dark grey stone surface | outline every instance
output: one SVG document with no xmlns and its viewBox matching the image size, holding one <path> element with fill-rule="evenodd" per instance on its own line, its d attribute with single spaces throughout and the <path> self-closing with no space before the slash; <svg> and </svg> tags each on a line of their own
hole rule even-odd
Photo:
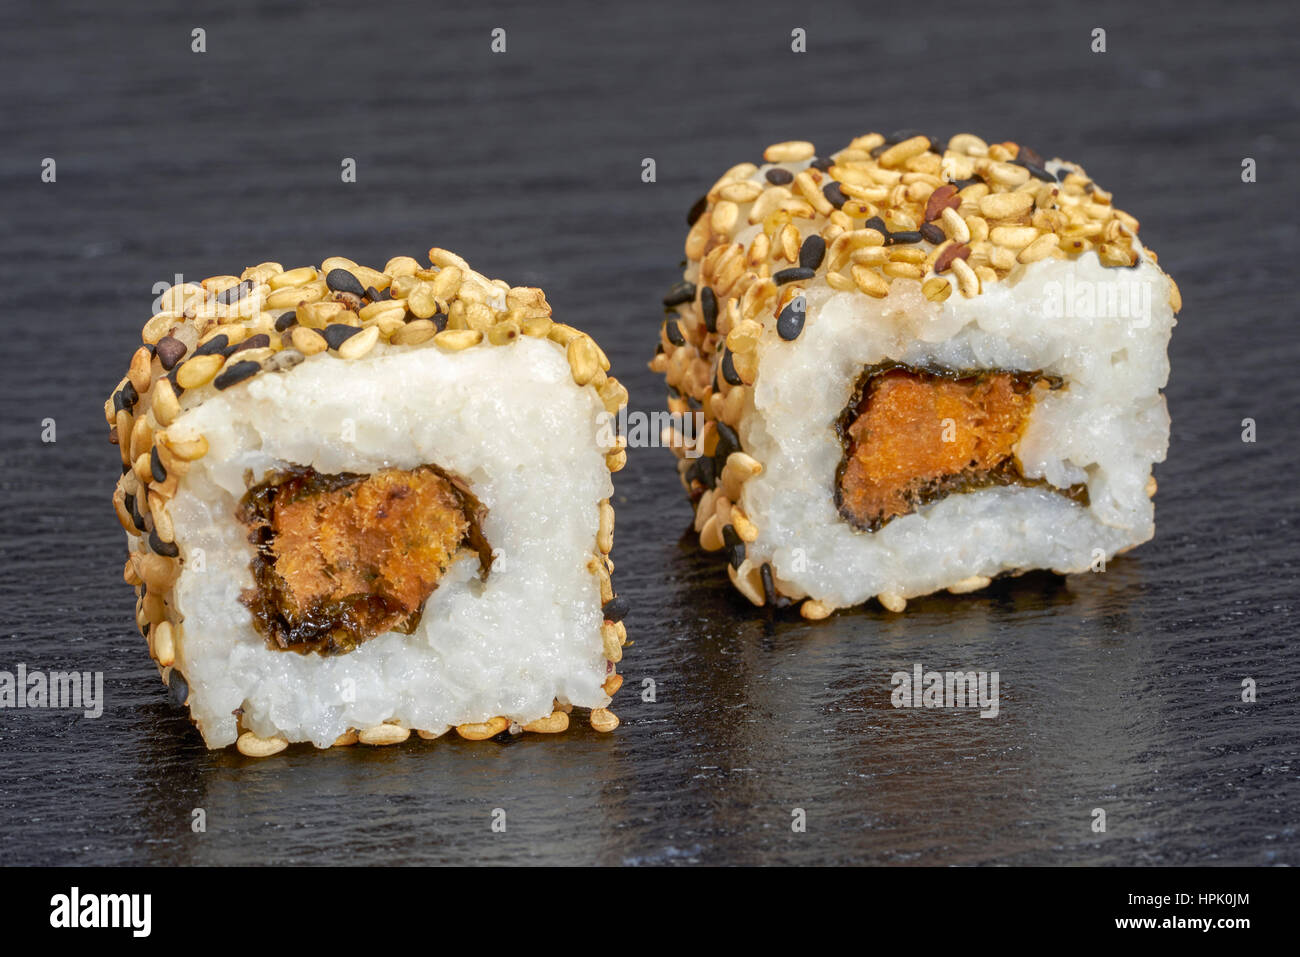
<svg viewBox="0 0 1300 957">
<path fill-rule="evenodd" d="M 0 861 L 7 863 L 1175 863 L 1276 863 L 1297 861 L 1296 476 L 1299 393 L 1295 286 L 1296 10 L 1294 4 L 1157 4 L 753 5 L 724 14 L 698 4 L 388 6 L 323 0 L 300 12 L 285 4 L 17 4 L 0 35 L 5 332 L 0 607 L 5 637 L 0 667 L 103 669 L 109 703 L 97 721 L 62 712 L 0 711 Z M 382 750 L 298 748 L 265 763 L 205 750 L 188 721 L 169 705 L 132 623 L 132 593 L 121 581 L 122 539 L 109 502 L 118 453 L 107 443 L 100 405 L 125 368 L 159 280 L 230 272 L 269 258 L 296 265 L 336 253 L 373 263 L 443 245 L 491 275 L 546 287 L 558 316 L 594 332 L 641 409 L 660 408 L 662 388 L 648 371 L 662 290 L 677 277 L 686 209 L 723 169 L 779 139 L 807 138 L 830 150 L 864 130 L 902 127 L 1012 139 L 1078 161 L 1143 223 L 1142 236 L 1180 283 L 1185 305 L 1172 345 L 1172 451 L 1158 474 L 1157 539 L 1092 577 L 1025 576 L 972 597 L 920 599 L 901 617 L 871 606 L 815 625 L 783 613 L 770 620 L 730 591 L 723 569 L 681 536 L 690 518 L 666 450 L 636 450 L 618 480 L 617 586 L 633 603 L 619 732 L 479 745 L 449 739 Z M 890 708 L 889 674 L 915 664 L 1000 670 L 1001 717 Z M 489 30 L 507 28 L 508 53 L 489 52 Z M 340 160 L 357 158 L 358 183 L 340 184 Z M 791 28 L 808 30 L 808 53 L 789 52 Z M 1094 26 L 1107 29 L 1109 53 L 1088 51 Z M 191 28 L 206 28 L 208 53 L 190 53 Z M 1259 183 L 1239 182 L 1245 156 L 1258 160 Z M 658 183 L 640 182 L 641 158 L 657 159 Z M 58 183 L 40 183 L 40 161 L 57 159 Z M 1258 703 L 1240 703 L 1242 678 L 1258 681 Z M 488 829 L 495 807 L 508 810 L 507 834 Z M 807 809 L 808 833 L 791 833 L 794 807 Z M 1258 443 L 1240 441 L 1244 417 L 1258 421 Z M 43 418 L 57 419 L 57 443 L 40 442 Z M 1107 809 L 1107 833 L 1089 830 L 1094 807 Z M 207 833 L 190 833 L 195 807 L 207 810 Z M 657 704 L 637 697 L 644 678 L 657 682 Z"/>
</svg>

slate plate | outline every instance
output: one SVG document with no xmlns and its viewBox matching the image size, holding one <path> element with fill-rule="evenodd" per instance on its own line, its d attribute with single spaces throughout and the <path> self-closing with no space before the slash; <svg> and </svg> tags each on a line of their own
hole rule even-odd
<svg viewBox="0 0 1300 957">
<path fill-rule="evenodd" d="M 689 3 L 593 7 L 589 16 L 551 15 L 534 3 L 428 11 L 326 1 L 307 18 L 280 4 L 229 3 L 201 15 L 132 2 L 66 16 L 34 3 L 0 38 L 5 230 L 0 263 L 8 305 L 3 361 L 3 667 L 102 669 L 108 706 L 97 720 L 62 712 L 0 711 L 0 843 L 7 863 L 1100 863 L 1295 862 L 1297 854 L 1295 627 L 1297 408 L 1295 161 L 1294 4 L 1212 7 L 1038 3 L 1013 16 L 970 4 L 940 12 L 923 5 L 752 8 L 733 19 Z M 661 409 L 662 389 L 644 365 L 653 349 L 660 294 L 677 277 L 686 210 L 722 170 L 781 138 L 809 138 L 830 150 L 863 130 L 902 127 L 1012 139 L 1079 161 L 1143 222 L 1142 236 L 1180 283 L 1185 306 L 1172 346 L 1173 449 L 1158 474 L 1158 538 L 1095 576 L 1027 575 L 972 597 L 917 600 L 902 617 L 872 606 L 817 624 L 752 610 L 683 535 L 690 517 L 665 450 L 638 449 L 617 479 L 619 590 L 633 601 L 619 732 L 476 746 L 452 739 L 388 749 L 294 750 L 267 762 L 209 752 L 167 699 L 132 624 L 120 533 L 108 501 L 117 462 L 99 408 L 126 365 L 158 281 L 228 272 L 268 258 L 296 265 L 341 252 L 365 263 L 450 246 L 488 274 L 545 286 L 558 315 L 595 333 L 641 409 Z M 1000 717 L 891 708 L 889 675 L 916 664 L 1000 671 Z M 1258 161 L 1258 183 L 1239 181 L 1243 156 Z M 343 157 L 357 159 L 357 183 L 339 182 Z M 40 183 L 42 158 L 57 159 L 57 183 Z M 490 52 L 490 30 L 507 29 L 507 53 Z M 1089 52 L 1095 26 L 1106 28 L 1108 53 Z M 808 53 L 790 52 L 793 28 L 806 29 Z M 193 28 L 206 29 L 207 53 L 190 52 Z M 491 833 L 492 809 L 506 809 L 507 833 Z M 1258 682 L 1258 702 L 1240 701 L 1245 677 Z M 1245 417 L 1257 421 L 1258 442 L 1240 441 Z M 57 442 L 39 440 L 45 417 L 57 421 Z M 656 160 L 657 183 L 640 181 L 645 157 Z M 1092 832 L 1093 808 L 1107 811 L 1107 832 Z M 806 833 L 791 831 L 794 808 L 807 813 Z M 205 810 L 206 833 L 192 831 L 193 809 Z"/>
</svg>

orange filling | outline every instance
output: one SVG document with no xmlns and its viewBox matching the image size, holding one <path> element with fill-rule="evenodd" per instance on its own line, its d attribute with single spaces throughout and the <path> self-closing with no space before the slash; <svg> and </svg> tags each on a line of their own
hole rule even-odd
<svg viewBox="0 0 1300 957">
<path fill-rule="evenodd" d="M 840 430 L 846 444 L 846 457 L 841 466 L 837 498 L 843 515 L 859 527 L 874 530 L 926 503 L 956 491 L 1022 480 L 1015 450 L 1033 406 L 1032 387 L 1044 378 L 1040 375 L 996 372 L 953 377 L 894 368 L 869 376 L 858 401 L 846 415 L 847 427 Z"/>
<path fill-rule="evenodd" d="M 240 511 L 259 547 L 252 569 L 258 587 L 243 597 L 262 632 L 276 648 L 339 654 L 384 631 L 414 631 L 425 602 L 466 542 L 479 551 L 481 564 L 490 561 L 490 552 L 479 531 L 482 508 L 464 486 L 431 466 L 406 471 L 391 469 L 369 475 L 322 475 L 309 468 L 278 473 L 249 492 Z"/>
</svg>

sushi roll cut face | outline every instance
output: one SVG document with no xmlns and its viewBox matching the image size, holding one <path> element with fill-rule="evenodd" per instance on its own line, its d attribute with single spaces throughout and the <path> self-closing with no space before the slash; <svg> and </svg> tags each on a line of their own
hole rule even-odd
<svg viewBox="0 0 1300 957">
<path fill-rule="evenodd" d="M 270 262 L 169 290 L 104 411 L 124 466 L 113 500 L 129 544 L 124 578 L 137 589 L 136 619 L 162 675 L 213 748 L 235 743 L 246 755 L 271 755 L 291 742 L 392 744 L 410 736 L 436 737 L 453 727 L 464 738 L 565 730 L 573 706 L 589 709 L 592 727 L 610 731 L 618 720 L 609 710 L 626 633 L 610 576 L 612 539 L 611 474 L 626 462 L 622 442 L 608 426 L 628 397 L 594 340 L 554 320 L 542 291 L 487 279 L 447 250 L 432 249 L 428 265 L 400 256 L 377 270 L 340 258 L 289 270 Z"/>
<path fill-rule="evenodd" d="M 726 556 L 731 582 L 755 604 L 800 602 L 804 616 L 816 618 L 875 597 L 892 611 L 933 590 L 974 591 L 998 576 L 1042 568 L 1065 573 L 1092 570 L 1154 535 L 1152 465 L 1164 459 L 1170 426 L 1161 389 L 1168 379 L 1167 345 L 1180 303 L 1178 288 L 1138 239 L 1138 223 L 1078 166 L 1009 142 L 990 144 L 968 133 L 943 142 L 911 132 L 892 136 L 870 133 L 820 159 L 809 142 L 785 142 L 768 147 L 761 164 L 743 163 L 728 170 L 690 212 L 684 278 L 665 297 L 666 317 L 651 368 L 666 375 L 671 412 L 703 411 L 704 428 L 673 437 L 679 472 L 694 505 L 701 546 Z"/>
</svg>

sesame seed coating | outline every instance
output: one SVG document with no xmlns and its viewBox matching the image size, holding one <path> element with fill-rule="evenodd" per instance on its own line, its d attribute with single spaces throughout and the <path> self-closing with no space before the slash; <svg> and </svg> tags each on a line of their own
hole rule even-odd
<svg viewBox="0 0 1300 957">
<path fill-rule="evenodd" d="M 239 276 L 217 276 L 173 286 L 160 297 L 162 310 L 143 325 L 142 344 L 131 357 L 129 371 L 104 404 L 112 441 L 120 447 L 123 468 L 113 495 L 114 508 L 128 535 L 129 558 L 123 576 L 137 591 L 137 623 L 178 705 L 189 697 L 184 676 L 173 665 L 184 646 L 184 624 L 172 615 L 170 597 L 186 557 L 174 539 L 168 505 L 193 462 L 208 453 L 208 439 L 192 432 L 172 434 L 185 427 L 182 415 L 223 390 L 238 388 L 260 375 L 283 372 L 305 361 L 359 361 L 377 350 L 434 348 L 453 354 L 467 349 L 507 348 L 522 335 L 549 341 L 568 358 L 574 389 L 590 389 L 604 411 L 616 415 L 628 402 L 627 390 L 609 373 L 609 360 L 595 342 L 579 330 L 554 322 L 544 291 L 485 278 L 454 253 L 436 247 L 428 251 L 428 267 L 411 257 L 394 257 L 379 271 L 336 256 L 319 265 L 286 270 L 276 262 L 249 267 Z M 613 508 L 603 501 L 589 570 L 598 583 L 607 614 L 617 616 L 612 639 L 602 636 L 608 655 L 607 695 L 618 689 L 613 668 L 627 639 L 621 620 L 626 611 L 612 587 Z M 407 739 L 412 729 L 385 724 L 351 731 L 335 743 L 391 744 Z M 243 727 L 238 750 L 252 756 L 270 755 L 288 746 L 282 738 L 261 739 Z M 557 704 L 554 714 L 517 730 L 554 733 L 568 726 L 567 706 Z M 608 469 L 618 471 L 626 461 L 625 439 L 618 437 L 615 445 L 602 448 Z M 677 305 L 696 303 L 694 283 L 677 286 Z M 612 727 L 619 721 L 606 709 L 595 709 L 594 723 Z M 484 723 L 495 735 L 513 727 L 503 716 Z M 420 730 L 421 739 L 438 737 L 445 729 Z"/>
<path fill-rule="evenodd" d="M 741 163 L 726 171 L 691 212 L 684 278 L 663 301 L 676 315 L 676 328 L 660 336 L 660 348 L 650 365 L 674 392 L 669 411 L 700 408 L 705 424 L 697 435 L 672 434 L 679 472 L 696 508 L 695 529 L 705 550 L 728 552 L 731 580 L 751 601 L 771 603 L 781 590 L 767 564 L 755 565 L 734 547 L 724 529 L 741 527 L 715 510 L 737 508 L 747 472 L 730 464 L 743 451 L 736 431 L 759 370 L 760 343 L 793 343 L 805 331 L 805 285 L 821 280 L 835 292 L 885 300 L 898 283 L 914 283 L 936 310 L 976 297 L 1041 261 L 1093 255 L 1106 267 L 1125 268 L 1156 259 L 1138 240 L 1139 220 L 1113 205 L 1111 194 L 1097 186 L 1079 165 L 1045 156 L 1016 142 L 991 142 L 964 132 L 945 140 L 914 129 L 859 135 L 842 150 L 819 157 L 812 143 L 791 140 L 767 147 L 760 163 Z M 758 537 L 754 523 L 744 515 L 741 545 Z M 830 611 L 805 602 L 807 617 L 823 617 Z M 1182 304 L 1171 280 L 1170 300 L 1176 310 Z"/>
</svg>

